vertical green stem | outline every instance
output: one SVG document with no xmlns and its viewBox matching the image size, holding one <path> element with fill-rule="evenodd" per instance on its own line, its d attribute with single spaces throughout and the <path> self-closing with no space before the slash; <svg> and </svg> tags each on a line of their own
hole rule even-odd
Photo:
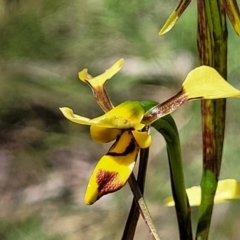
<svg viewBox="0 0 240 240">
<path fill-rule="evenodd" d="M 221 164 L 224 136 L 226 100 L 224 99 L 217 100 L 202 100 L 202 116 L 203 138 L 203 172 L 201 184 L 202 194 L 201 204 L 199 210 L 198 222 L 196 239 L 208 239 L 211 217 L 214 203 L 213 202 L 218 180 Z M 200 64 L 203 65 L 208 65 L 215 68 L 226 80 L 227 76 L 227 31 L 225 13 L 221 0 L 198 0 L 198 44 Z"/>
<path fill-rule="evenodd" d="M 173 119 L 170 115 L 168 115 L 162 118 L 161 118 L 152 124 L 152 125 L 158 132 L 162 134 L 167 144 L 168 162 L 169 160 L 170 174 L 171 184 L 173 196 L 175 203 L 175 207 L 178 221 L 180 240 L 192 240 L 191 214 L 191 210 L 189 204 L 187 195 L 185 189 L 184 175 L 183 171 L 181 150 L 180 141 L 177 128 L 175 123 Z"/>
</svg>

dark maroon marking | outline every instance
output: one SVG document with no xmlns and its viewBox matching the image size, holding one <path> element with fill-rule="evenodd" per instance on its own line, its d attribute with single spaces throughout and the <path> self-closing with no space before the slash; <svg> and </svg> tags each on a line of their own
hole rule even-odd
<svg viewBox="0 0 240 240">
<path fill-rule="evenodd" d="M 118 172 L 114 172 L 106 171 L 102 169 L 101 168 L 96 176 L 98 186 L 99 185 L 98 189 L 99 193 L 98 195 L 98 199 L 102 196 L 106 194 L 114 192 L 123 187 L 124 183 L 119 181 L 117 181 L 118 175 L 119 174 Z"/>
<path fill-rule="evenodd" d="M 129 144 L 126 148 L 124 152 L 119 153 L 115 152 L 110 152 L 110 151 L 105 155 L 112 156 L 124 156 L 128 155 L 128 154 L 133 152 L 136 146 L 135 140 L 132 136 L 132 138 Z M 116 141 L 115 146 L 117 143 Z"/>
</svg>

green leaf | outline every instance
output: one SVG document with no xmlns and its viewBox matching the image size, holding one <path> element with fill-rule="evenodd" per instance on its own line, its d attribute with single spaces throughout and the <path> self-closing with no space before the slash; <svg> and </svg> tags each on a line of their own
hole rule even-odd
<svg viewBox="0 0 240 240">
<path fill-rule="evenodd" d="M 159 33 L 159 35 L 162 35 L 166 33 L 171 30 L 176 23 L 177 21 L 185 10 L 189 4 L 190 4 L 191 0 L 181 0 L 177 7 L 176 8 L 169 17 L 164 25 L 161 29 Z"/>
<path fill-rule="evenodd" d="M 226 11 L 228 17 L 234 29 L 238 36 L 240 36 L 240 12 L 238 6 L 238 4 L 236 0 L 223 0 L 223 4 Z"/>
</svg>

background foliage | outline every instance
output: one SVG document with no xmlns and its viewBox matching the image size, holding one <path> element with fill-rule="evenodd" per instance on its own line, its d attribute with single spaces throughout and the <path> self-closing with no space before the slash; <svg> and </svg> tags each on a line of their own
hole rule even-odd
<svg viewBox="0 0 240 240">
<path fill-rule="evenodd" d="M 120 239 L 132 198 L 128 186 L 116 193 L 105 197 L 92 206 L 84 206 L 83 199 L 86 183 L 95 163 L 109 147 L 93 143 L 89 136 L 87 127 L 73 124 L 64 119 L 58 109 L 61 106 L 69 106 L 81 115 L 92 117 L 101 114 L 101 110 L 96 104 L 88 87 L 78 81 L 77 72 L 86 66 L 93 75 L 101 72 L 118 58 L 122 57 L 126 59 L 124 69 L 106 85 L 114 104 L 130 99 L 142 100 L 149 99 L 161 102 L 176 93 L 188 71 L 198 65 L 196 43 L 196 11 L 195 4 L 191 4 L 174 29 L 163 37 L 158 36 L 158 31 L 175 6 L 175 1 L 134 0 L 130 2 L 126 0 L 119 1 L 111 0 L 92 1 L 42 0 L 38 1 L 28 0 L 0 0 L 0 97 L 1 101 L 0 116 L 0 190 L 1 194 L 0 229 L 0 238 L 8 240 L 42 239 L 46 240 L 61 239 L 73 240 L 78 239 Z M 162 200 L 170 194 L 169 172 L 164 141 L 161 137 L 153 133 L 154 142 L 150 151 L 150 160 L 146 185 L 145 196 L 155 223 L 163 239 L 175 239 L 178 235 L 175 209 L 163 207 Z M 201 128 L 199 102 L 188 103 L 173 115 L 179 127 L 183 153 L 186 186 L 199 185 L 201 172 Z M 239 180 L 239 101 L 231 98 L 228 102 L 226 135 L 221 178 L 235 178 Z M 215 206 L 210 239 L 238 239 L 240 235 L 239 218 L 236 213 L 240 211 L 238 202 L 231 202 Z M 235 87 L 240 88 L 239 78 L 240 74 L 239 62 L 240 48 L 238 38 L 229 25 L 229 80 Z M 150 239 L 145 225 L 140 221 L 135 239 Z M 193 208 L 193 217 L 197 216 L 197 208 Z"/>
</svg>

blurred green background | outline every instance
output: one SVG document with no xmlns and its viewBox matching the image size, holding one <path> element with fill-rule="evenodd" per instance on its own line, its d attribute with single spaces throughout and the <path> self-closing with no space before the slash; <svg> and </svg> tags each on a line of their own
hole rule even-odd
<svg viewBox="0 0 240 240">
<path fill-rule="evenodd" d="M 85 206 L 83 199 L 86 185 L 92 170 L 97 161 L 107 150 L 110 145 L 100 145 L 91 141 L 88 128 L 67 121 L 59 111 L 59 107 L 68 106 L 81 116 L 94 117 L 103 113 L 96 103 L 89 88 L 78 80 L 77 72 L 86 67 L 93 76 L 101 73 L 120 57 L 126 58 L 124 68 L 106 86 L 112 101 L 115 105 L 129 99 L 142 100 L 148 99 L 162 102 L 177 92 L 188 71 L 198 65 L 196 42 L 197 21 L 196 16 L 196 2 L 192 3 L 172 31 L 162 37 L 158 35 L 159 30 L 177 3 L 176 1 L 136 0 L 93 0 L 89 1 L 47 0 L 0 0 L 0 98 L 1 102 L 0 115 L 0 240 L 7 240 L 82 240 L 120 239 L 131 203 L 132 195 L 128 186 L 117 192 L 104 197 L 92 206 Z M 177 223 L 174 209 L 163 207 L 163 199 L 171 194 L 164 138 L 152 131 L 154 141 L 151 150 L 146 186 L 146 199 L 156 225 L 162 239 L 178 239 Z M 186 186 L 199 185 L 201 174 L 201 133 L 200 102 L 194 102 L 188 104 L 173 114 L 179 128 L 182 146 Z M 240 107 L 239 100 L 232 99 L 228 101 L 226 138 L 221 178 L 235 178 L 240 180 L 240 168 L 239 163 Z M 240 237 L 239 219 L 240 206 L 238 202 L 231 202 L 215 206 L 210 239 L 223 240 L 227 239 L 236 240 Z M 229 80 L 235 87 L 240 88 L 240 41 L 229 24 Z M 151 238 L 142 220 L 140 220 L 135 239 L 143 240 Z M 197 215 L 197 208 L 193 208 L 193 220 Z"/>
</svg>

